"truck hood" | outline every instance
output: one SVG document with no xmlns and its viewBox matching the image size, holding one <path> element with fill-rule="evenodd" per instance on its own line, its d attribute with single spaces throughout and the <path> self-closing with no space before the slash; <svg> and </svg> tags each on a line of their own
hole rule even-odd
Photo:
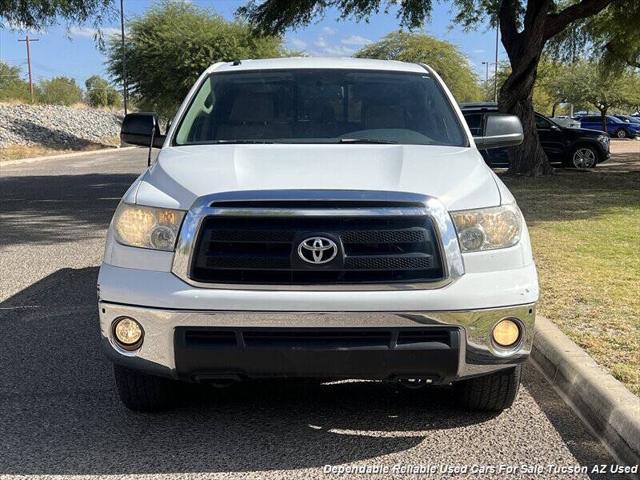
<svg viewBox="0 0 640 480">
<path fill-rule="evenodd" d="M 156 162 L 140 179 L 137 188 L 132 188 L 126 201 L 169 208 L 188 209 L 197 197 L 209 194 L 230 191 L 292 189 L 372 190 L 420 193 L 437 197 L 451 210 L 475 208 L 500 205 L 500 193 L 493 174 L 475 148 L 409 145 L 330 145 L 255 144 L 251 145 L 213 145 L 170 147 L 162 149 Z"/>
</svg>

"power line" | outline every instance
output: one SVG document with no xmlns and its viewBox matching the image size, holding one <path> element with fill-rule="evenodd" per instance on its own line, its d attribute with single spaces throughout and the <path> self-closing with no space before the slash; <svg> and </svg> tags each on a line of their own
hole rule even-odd
<svg viewBox="0 0 640 480">
<path fill-rule="evenodd" d="M 37 39 L 31 39 L 27 32 L 24 39 L 18 39 L 19 42 L 25 42 L 26 46 L 27 54 L 28 74 L 29 78 L 29 84 L 31 100 L 31 103 L 34 103 L 34 94 L 32 76 L 32 72 L 30 52 L 30 42 L 40 41 Z"/>
</svg>

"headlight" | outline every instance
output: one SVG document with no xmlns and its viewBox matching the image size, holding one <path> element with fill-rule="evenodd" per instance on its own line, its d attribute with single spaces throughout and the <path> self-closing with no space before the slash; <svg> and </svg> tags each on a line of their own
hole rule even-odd
<svg viewBox="0 0 640 480">
<path fill-rule="evenodd" d="M 608 135 L 601 135 L 596 139 L 600 142 L 604 144 L 608 144 L 610 140 Z"/>
<path fill-rule="evenodd" d="M 121 203 L 116 210 L 113 223 L 115 237 L 118 242 L 125 245 L 144 248 L 168 251 L 174 250 L 177 237 L 185 212 L 178 210 L 158 208 Z"/>
<path fill-rule="evenodd" d="M 451 214 L 455 224 L 462 252 L 469 252 L 505 248 L 515 245 L 520 239 L 522 228 L 522 215 L 518 207 L 514 203 L 497 207 L 482 209 L 453 212 Z"/>
</svg>

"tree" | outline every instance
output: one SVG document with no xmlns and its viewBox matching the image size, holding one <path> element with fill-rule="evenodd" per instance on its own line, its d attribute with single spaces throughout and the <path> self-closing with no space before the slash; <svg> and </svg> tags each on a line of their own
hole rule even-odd
<svg viewBox="0 0 640 480">
<path fill-rule="evenodd" d="M 582 57 L 590 57 L 602 63 L 607 69 L 614 69 L 619 71 L 629 66 L 640 68 L 640 11 L 640 2 L 632 2 L 622 1 L 612 3 L 599 15 L 585 19 L 576 23 L 552 39 L 549 44 L 549 50 L 554 56 L 573 63 Z"/>
<path fill-rule="evenodd" d="M 617 8 L 636 8 L 638 0 L 449 0 L 457 9 L 456 22 L 467 28 L 474 28 L 488 20 L 494 24 L 498 22 L 500 27 L 502 42 L 510 61 L 511 72 L 500 90 L 498 102 L 501 111 L 518 115 L 523 123 L 525 139 L 522 145 L 511 150 L 510 174 L 541 175 L 552 171 L 537 136 L 533 112 L 533 90 L 540 58 L 547 42 L 578 22 L 591 19 L 595 22 L 602 21 L 600 13 L 610 6 Z M 259 2 L 252 0 L 237 12 L 250 21 L 262 33 L 282 33 L 289 27 L 308 24 L 313 18 L 323 14 L 329 8 L 336 8 L 341 11 L 343 17 L 366 19 L 383 7 L 385 11 L 396 6 L 401 25 L 411 28 L 421 27 L 431 13 L 433 0 L 418 0 L 399 2 L 392 0 L 309 0 L 294 2 L 287 0 L 267 0 Z M 613 21 L 626 21 L 625 16 L 617 16 Z M 602 38 L 607 39 L 608 33 L 604 30 Z"/>
<path fill-rule="evenodd" d="M 140 108 L 156 111 L 165 118 L 172 116 L 192 85 L 203 71 L 213 63 L 248 58 L 266 58 L 283 56 L 285 52 L 281 38 L 277 36 L 255 36 L 247 24 L 236 21 L 230 22 L 211 12 L 186 3 L 164 2 L 153 7 L 142 16 L 129 22 L 129 31 L 126 48 L 126 66 L 130 93 Z M 121 83 L 123 53 L 119 38 L 112 38 L 108 45 L 108 70 L 116 82 Z"/>
<path fill-rule="evenodd" d="M 97 75 L 93 75 L 86 80 L 85 83 L 88 103 L 92 106 L 97 107 L 119 107 L 121 102 L 120 96 L 116 89 L 106 80 Z"/>
<path fill-rule="evenodd" d="M 560 104 L 567 102 L 566 86 L 569 70 L 559 63 L 548 57 L 543 57 L 540 61 L 533 90 L 532 99 L 533 106 L 535 111 L 552 117 L 555 116 L 557 108 Z M 500 64 L 497 74 L 498 88 L 500 89 L 512 72 L 512 71 L 507 61 Z M 494 79 L 493 76 L 488 83 L 491 92 L 487 92 L 488 97 L 493 97 Z M 570 81 L 574 81 L 573 76 Z"/>
<path fill-rule="evenodd" d="M 40 29 L 55 22 L 56 19 L 61 18 L 72 23 L 83 23 L 92 18 L 96 25 L 100 23 L 105 16 L 109 16 L 112 0 L 1 0 L 0 5 L 0 19 L 5 26 L 18 26 L 22 29 Z"/>
<path fill-rule="evenodd" d="M 29 84 L 20 77 L 20 67 L 16 66 L 12 66 L 4 62 L 0 62 L 0 101 L 15 100 L 23 102 L 30 102 Z"/>
<path fill-rule="evenodd" d="M 602 120 L 602 130 L 607 131 L 606 115 L 612 110 L 632 109 L 640 104 L 640 75 L 629 68 L 613 74 L 595 62 L 581 61 L 565 67 L 566 71 L 564 75 L 564 93 L 568 101 L 574 103 L 588 103 L 594 107 L 600 112 Z"/>
<path fill-rule="evenodd" d="M 479 100 L 481 95 L 477 76 L 470 67 L 467 59 L 453 44 L 438 40 L 428 35 L 398 31 L 389 34 L 379 41 L 366 46 L 356 53 L 355 57 L 395 60 L 428 64 L 439 73 L 455 97 L 459 102 Z"/>
<path fill-rule="evenodd" d="M 76 83 L 74 79 L 62 76 L 58 76 L 48 80 L 41 80 L 38 85 L 39 88 L 38 99 L 40 103 L 70 106 L 71 105 L 82 102 L 83 94 L 82 90 Z"/>
</svg>

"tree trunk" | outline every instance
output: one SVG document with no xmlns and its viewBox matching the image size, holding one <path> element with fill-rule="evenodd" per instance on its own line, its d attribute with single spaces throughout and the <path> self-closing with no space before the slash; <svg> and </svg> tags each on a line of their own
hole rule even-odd
<svg viewBox="0 0 640 480">
<path fill-rule="evenodd" d="M 608 109 L 606 108 L 602 108 L 604 109 L 599 109 L 601 117 L 601 123 L 602 129 L 604 132 L 608 132 L 607 127 L 607 117 L 606 119 Z"/>
<path fill-rule="evenodd" d="M 522 144 L 510 150 L 510 165 L 508 174 L 515 175 L 537 176 L 551 174 L 553 170 L 540 143 L 535 123 L 535 116 L 532 101 L 532 90 L 522 86 L 513 86 L 507 91 L 501 90 L 499 98 L 499 109 L 518 116 L 523 124 L 524 140 Z"/>
<path fill-rule="evenodd" d="M 498 105 L 501 112 L 510 113 L 518 116 L 523 124 L 524 140 L 520 146 L 510 149 L 510 165 L 508 173 L 512 175 L 541 176 L 553 173 L 553 169 L 550 165 L 547 157 L 540 143 L 535 123 L 535 117 L 532 98 L 538 63 L 542 50 L 538 52 L 528 52 L 529 61 L 512 60 L 512 72 L 503 85 L 500 91 Z M 524 47 L 531 49 L 531 45 Z"/>
<path fill-rule="evenodd" d="M 539 60 L 546 41 L 544 34 L 546 14 L 551 4 L 550 0 L 528 1 L 524 23 L 524 30 L 519 32 L 517 28 L 517 10 L 514 0 L 503 0 L 500 7 L 500 26 L 502 34 L 502 42 L 509 57 L 512 71 L 500 89 L 498 105 L 501 112 L 517 115 L 523 124 L 524 140 L 520 146 L 510 149 L 510 165 L 508 173 L 514 175 L 537 176 L 551 174 L 553 170 L 540 143 L 536 129 L 532 98 Z"/>
</svg>

